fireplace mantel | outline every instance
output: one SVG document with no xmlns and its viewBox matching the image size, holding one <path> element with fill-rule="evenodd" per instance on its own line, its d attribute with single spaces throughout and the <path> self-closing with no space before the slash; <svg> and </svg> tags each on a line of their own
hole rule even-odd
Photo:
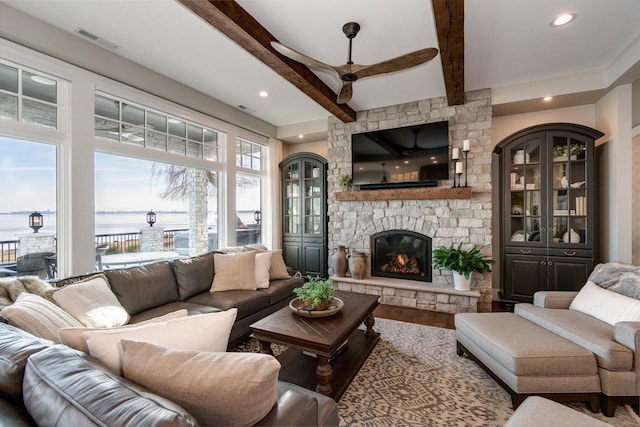
<svg viewBox="0 0 640 427">
<path fill-rule="evenodd" d="M 344 191 L 335 193 L 335 197 L 337 201 L 371 201 L 394 200 L 425 200 L 448 199 L 471 199 L 472 195 L 472 191 L 471 187 L 460 187 L 456 188 L 442 187 L 434 188 L 418 188 L 396 189 L 373 190 Z"/>
</svg>

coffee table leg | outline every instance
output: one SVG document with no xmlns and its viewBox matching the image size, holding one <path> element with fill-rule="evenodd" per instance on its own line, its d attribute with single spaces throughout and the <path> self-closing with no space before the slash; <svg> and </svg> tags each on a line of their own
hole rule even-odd
<svg viewBox="0 0 640 427">
<path fill-rule="evenodd" d="M 328 361 L 328 357 L 317 355 L 318 363 L 316 369 L 316 376 L 318 383 L 316 387 L 316 391 L 325 395 L 328 395 L 333 391 L 330 383 L 332 376 L 332 370 L 331 366 Z"/>
<path fill-rule="evenodd" d="M 375 320 L 373 314 L 370 314 L 365 320 L 366 331 L 365 334 L 367 336 L 375 336 L 376 332 L 374 331 L 373 327 L 375 324 Z"/>
<path fill-rule="evenodd" d="M 271 347 L 271 343 L 267 341 L 259 340 L 258 341 L 260 349 L 260 353 L 272 355 L 273 357 L 273 352 Z"/>
</svg>

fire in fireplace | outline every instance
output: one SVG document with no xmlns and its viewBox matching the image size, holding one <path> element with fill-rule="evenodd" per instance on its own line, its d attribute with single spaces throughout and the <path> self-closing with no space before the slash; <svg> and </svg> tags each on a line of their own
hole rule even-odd
<svg viewBox="0 0 640 427">
<path fill-rule="evenodd" d="M 391 230 L 371 235 L 371 276 L 388 277 L 430 282 L 432 278 L 431 258 L 432 244 L 430 237 L 410 231 L 402 230 Z"/>
</svg>

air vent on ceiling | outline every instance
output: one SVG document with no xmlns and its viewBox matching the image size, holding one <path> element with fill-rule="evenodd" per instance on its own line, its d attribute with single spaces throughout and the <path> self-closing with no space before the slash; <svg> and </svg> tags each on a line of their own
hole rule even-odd
<svg viewBox="0 0 640 427">
<path fill-rule="evenodd" d="M 115 50 L 120 46 L 104 38 L 98 36 L 82 28 L 77 28 L 74 33 L 84 39 L 100 46 L 104 48 L 112 50 Z"/>
<path fill-rule="evenodd" d="M 243 105 L 239 105 L 236 107 L 248 113 L 254 113 L 255 111 L 255 110 L 250 108 Z"/>
</svg>

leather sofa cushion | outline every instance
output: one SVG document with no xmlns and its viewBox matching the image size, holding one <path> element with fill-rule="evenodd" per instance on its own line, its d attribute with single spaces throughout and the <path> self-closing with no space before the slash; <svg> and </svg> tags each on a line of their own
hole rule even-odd
<svg viewBox="0 0 640 427">
<path fill-rule="evenodd" d="M 224 310 L 226 310 L 234 307 L 238 309 L 236 321 L 261 310 L 269 306 L 269 295 L 258 291 L 242 290 L 229 290 L 231 291 L 209 292 L 204 292 L 189 299 L 187 302 L 215 307 Z"/>
<path fill-rule="evenodd" d="M 53 345 L 51 341 L 38 338 L 20 329 L 4 323 L 0 323 L 0 395 L 17 402 L 22 402 L 22 384 L 26 362 L 28 357 Z"/>
<path fill-rule="evenodd" d="M 599 366 L 613 371 L 630 371 L 633 366 L 633 351 L 614 341 L 614 327 L 590 316 L 573 310 L 555 309 L 545 309 L 528 304 L 516 304 L 514 313 L 574 343 L 595 354 Z"/>
<path fill-rule="evenodd" d="M 179 310 L 186 309 L 189 315 L 205 314 L 219 312 L 223 310 L 217 308 L 188 302 L 176 301 L 141 312 L 131 317 L 129 325 L 147 321 L 170 313 Z"/>
<path fill-rule="evenodd" d="M 190 297 L 201 293 L 210 289 L 213 280 L 214 272 L 214 254 L 218 252 L 212 252 L 199 256 L 182 259 L 177 259 L 172 261 L 173 268 L 178 286 L 179 298 L 183 301 Z"/>
<path fill-rule="evenodd" d="M 35 425 L 21 403 L 20 405 L 13 402 L 11 402 L 0 397 L 0 425 L 3 427 L 32 427 Z"/>
<path fill-rule="evenodd" d="M 89 425 L 114 426 L 197 426 L 198 422 L 182 407 L 110 372 L 94 359 L 62 345 L 56 345 L 30 357 L 27 363 L 23 387 L 25 405 L 37 424 L 59 427 Z"/>
<path fill-rule="evenodd" d="M 168 261 L 164 261 L 135 267 L 104 271 L 107 277 L 112 290 L 126 311 L 132 316 L 145 310 L 178 300 L 178 291 L 173 269 Z"/>
<path fill-rule="evenodd" d="M 293 289 L 302 285 L 304 282 L 304 278 L 290 278 L 292 279 L 275 280 L 271 280 L 268 288 L 258 290 L 258 291 L 269 295 L 269 303 L 272 305 L 286 299 L 290 299 L 294 296 Z"/>
</svg>

